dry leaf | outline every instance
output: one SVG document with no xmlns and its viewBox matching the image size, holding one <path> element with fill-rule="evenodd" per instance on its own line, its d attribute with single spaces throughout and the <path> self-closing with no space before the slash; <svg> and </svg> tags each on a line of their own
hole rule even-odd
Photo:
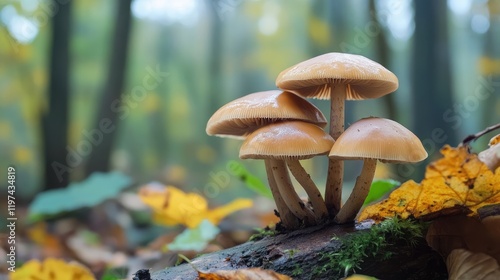
<svg viewBox="0 0 500 280">
<path fill-rule="evenodd" d="M 270 270 L 265 270 L 258 268 L 251 268 L 249 269 L 229 270 L 227 271 L 223 270 L 211 272 L 202 272 L 198 271 L 198 276 L 200 280 L 291 280 L 290 276 L 283 275 Z"/>
<path fill-rule="evenodd" d="M 251 207 L 253 203 L 251 199 L 237 199 L 223 206 L 212 209 L 208 209 L 208 204 L 205 198 L 195 193 L 186 193 L 179 189 L 172 186 L 160 186 L 156 184 L 151 184 L 143 187 L 139 190 L 139 196 L 143 202 L 153 209 L 153 218 L 156 223 L 171 226 L 181 224 L 191 228 L 195 228 L 205 219 L 209 220 L 214 225 L 218 225 L 223 218 L 232 213 L 242 209 Z"/>
<path fill-rule="evenodd" d="M 462 249 L 458 249 L 451 252 L 446 261 L 450 280 L 468 280 L 472 279 L 477 280 L 495 280 L 500 279 L 500 269 L 499 265 L 495 259 L 483 253 L 475 253 Z"/>
<path fill-rule="evenodd" d="M 440 150 L 444 157 L 431 163 L 427 166 L 424 180 L 419 184 L 411 180 L 406 182 L 390 194 L 389 198 L 379 203 L 366 207 L 361 213 L 358 220 L 372 219 L 378 221 L 395 215 L 406 219 L 410 216 L 417 218 L 428 219 L 459 212 L 465 212 L 472 216 L 477 216 L 477 209 L 487 205 L 500 203 L 500 168 L 494 173 L 483 163 L 478 158 L 476 154 L 470 154 L 466 147 L 453 148 L 447 145 Z"/>
<path fill-rule="evenodd" d="M 91 272 L 85 267 L 75 262 L 70 262 L 68 263 L 62 260 L 52 258 L 48 258 L 41 262 L 37 260 L 31 260 L 27 262 L 14 272 L 9 273 L 9 280 L 21 280 L 40 279 L 63 280 L 72 280 L 76 279 L 83 280 L 93 280 L 95 279 Z"/>
</svg>

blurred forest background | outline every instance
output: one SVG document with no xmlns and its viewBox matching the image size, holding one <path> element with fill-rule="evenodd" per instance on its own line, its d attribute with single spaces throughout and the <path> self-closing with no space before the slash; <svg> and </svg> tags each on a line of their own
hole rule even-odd
<svg viewBox="0 0 500 280">
<path fill-rule="evenodd" d="M 205 131 L 206 120 L 223 104 L 252 92 L 275 89 L 274 81 L 279 72 L 296 63 L 327 52 L 346 52 L 360 54 L 379 62 L 398 76 L 401 85 L 396 92 L 379 99 L 346 103 L 346 124 L 370 115 L 394 119 L 414 131 L 424 143 L 432 159 L 444 143 L 455 145 L 464 137 L 500 121 L 500 0 L 418 0 L 355 0 L 351 1 L 255 0 L 120 0 L 114 1 L 72 0 L 0 0 L 0 168 L 0 186 L 5 186 L 7 165 L 15 165 L 17 172 L 17 197 L 27 202 L 42 190 L 64 187 L 71 181 L 79 181 L 96 171 L 120 170 L 142 183 L 156 180 L 189 190 L 202 187 L 214 180 L 212 174 L 227 170 L 227 161 L 238 160 L 239 141 L 206 136 Z M 377 175 L 401 180 L 421 179 L 423 164 L 382 169 Z M 230 187 L 219 190 L 224 194 L 213 199 L 252 195 L 239 180 L 232 180 Z M 325 182 L 326 158 L 312 161 L 307 167 L 318 182 Z M 247 168 L 265 181 L 264 165 L 257 161 L 244 161 Z M 359 164 L 355 163 L 347 166 L 349 181 L 359 174 Z M 312 100 L 327 115 L 330 102 Z"/>
</svg>

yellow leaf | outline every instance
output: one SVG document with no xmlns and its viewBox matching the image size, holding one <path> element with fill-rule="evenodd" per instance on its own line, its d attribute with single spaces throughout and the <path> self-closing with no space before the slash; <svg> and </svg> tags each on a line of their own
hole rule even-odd
<svg viewBox="0 0 500 280">
<path fill-rule="evenodd" d="M 181 190 L 172 186 L 167 186 L 160 188 L 154 185 L 146 185 L 140 189 L 139 196 L 143 202 L 153 209 L 153 219 L 156 223 L 171 226 L 181 224 L 191 228 L 197 227 L 202 220 L 207 219 L 213 224 L 216 225 L 225 217 L 230 214 L 241 209 L 251 207 L 253 202 L 248 199 L 238 199 L 224 206 L 219 207 L 212 210 L 208 209 L 207 201 L 200 195 L 193 193 L 185 193 Z"/>
<path fill-rule="evenodd" d="M 21 267 L 14 272 L 9 273 L 9 280 L 25 280 L 40 279 L 63 280 L 72 280 L 76 279 L 83 280 L 90 280 L 95 279 L 91 272 L 85 267 L 77 263 L 73 262 L 68 263 L 62 260 L 52 258 L 48 258 L 41 262 L 37 260 L 31 260 L 27 262 Z"/>
<path fill-rule="evenodd" d="M 215 225 L 219 224 L 222 219 L 230 214 L 239 210 L 252 207 L 253 203 L 252 200 L 246 199 L 237 199 L 223 206 L 219 207 L 216 208 L 208 212 L 208 214 L 207 218 L 211 223 Z"/>
<path fill-rule="evenodd" d="M 198 276 L 200 280 L 289 280 L 293 279 L 289 277 L 270 270 L 265 270 L 258 268 L 249 268 L 251 269 L 227 270 L 223 270 L 212 272 L 207 273 L 198 271 Z"/>
<path fill-rule="evenodd" d="M 500 168 L 494 173 L 483 163 L 479 160 L 476 154 L 471 154 L 466 147 L 453 148 L 447 145 L 440 150 L 444 157 L 431 163 L 427 167 L 424 180 L 419 184 L 411 180 L 406 182 L 399 188 L 392 192 L 388 199 L 376 204 L 366 207 L 359 216 L 358 220 L 372 219 L 378 221 L 395 216 L 406 218 L 410 216 L 427 219 L 458 212 L 465 212 L 472 216 L 477 215 L 477 209 L 487 205 L 500 203 Z"/>
</svg>

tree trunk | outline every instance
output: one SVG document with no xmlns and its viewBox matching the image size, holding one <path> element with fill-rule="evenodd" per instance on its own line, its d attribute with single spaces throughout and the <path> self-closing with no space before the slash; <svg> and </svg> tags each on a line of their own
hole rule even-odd
<svg viewBox="0 0 500 280">
<path fill-rule="evenodd" d="M 59 9 L 52 18 L 52 35 L 50 61 L 50 72 L 48 92 L 48 112 L 43 116 L 42 123 L 42 136 L 44 153 L 45 181 L 44 190 L 59 188 L 66 186 L 69 182 L 69 178 L 70 170 L 66 163 L 67 152 L 66 150 L 68 138 L 68 108 L 70 67 L 69 44 L 71 25 L 71 10 L 72 2 L 68 1 L 66 4 L 58 5 Z"/>
<path fill-rule="evenodd" d="M 108 171 L 110 164 L 110 159 L 116 133 L 116 128 L 119 116 L 114 108 L 117 108 L 117 102 L 123 106 L 128 106 L 120 101 L 124 85 L 125 74 L 131 22 L 131 0 L 117 0 L 117 10 L 113 42 L 111 46 L 109 69 L 97 118 L 92 129 L 100 129 L 103 122 L 107 123 L 106 127 L 110 128 L 115 127 L 110 131 L 106 132 L 102 130 L 103 136 L 100 142 L 94 145 L 87 166 L 87 176 L 96 171 Z"/>
<path fill-rule="evenodd" d="M 341 245 L 340 239 L 369 229 L 366 225 L 355 228 L 351 225 L 330 225 L 313 227 L 284 234 L 266 237 L 258 241 L 250 241 L 241 245 L 221 251 L 204 255 L 192 260 L 192 264 L 202 271 L 231 270 L 255 267 L 272 270 L 292 277 L 296 279 L 339 279 L 344 276 L 344 270 L 324 269 L 330 260 L 325 254 L 338 252 Z M 390 257 L 370 256 L 371 251 L 364 261 L 360 263 L 360 268 L 355 268 L 356 273 L 368 275 L 382 279 L 446 279 L 447 274 L 445 265 L 441 257 L 428 246 L 424 238 L 419 238 L 416 245 L 410 246 L 400 240 L 398 241 L 389 237 L 385 237 L 394 241 L 385 252 L 380 253 Z M 152 279 L 196 279 L 197 273 L 191 265 L 183 264 L 178 266 L 152 273 Z"/>
<path fill-rule="evenodd" d="M 443 143 L 431 143 L 434 129 L 439 129 L 442 134 L 441 140 L 446 136 L 445 143 L 457 143 L 455 132 L 445 120 L 443 113 L 453 105 L 453 98 L 451 90 L 450 65 L 450 59 L 447 26 L 447 1 L 424 0 L 414 1 L 415 11 L 415 29 L 412 62 L 413 78 L 412 85 L 413 127 L 412 131 L 421 139 L 426 142 L 429 155 L 437 152 Z M 419 164 L 419 170 L 412 176 L 417 178 L 422 176 L 426 164 Z"/>
</svg>

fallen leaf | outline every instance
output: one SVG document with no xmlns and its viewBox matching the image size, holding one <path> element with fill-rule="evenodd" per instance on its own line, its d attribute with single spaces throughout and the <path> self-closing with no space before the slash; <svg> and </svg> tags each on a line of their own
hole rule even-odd
<svg viewBox="0 0 500 280">
<path fill-rule="evenodd" d="M 211 272 L 202 272 L 198 271 L 198 276 L 200 280 L 291 280 L 290 276 L 283 275 L 273 271 L 269 270 L 265 270 L 258 268 L 252 268 L 248 269 L 243 269 L 226 271 L 222 270 Z"/>
<path fill-rule="evenodd" d="M 27 262 L 14 272 L 9 273 L 9 280 L 21 280 L 40 279 L 63 280 L 71 280 L 75 279 L 84 280 L 91 280 L 95 279 L 91 272 L 85 267 L 75 262 L 66 262 L 59 259 L 49 258 L 41 262 L 37 260 L 31 260 Z"/>
<path fill-rule="evenodd" d="M 500 203 L 500 169 L 496 169 L 496 174 L 489 170 L 487 166 L 479 160 L 477 155 L 470 153 L 465 146 L 454 148 L 447 145 L 440 150 L 444 157 L 433 162 L 427 166 L 424 180 L 419 184 L 412 180 L 404 183 L 390 194 L 389 198 L 379 203 L 366 207 L 360 214 L 358 220 L 372 219 L 376 221 L 380 221 L 390 217 L 398 216 L 402 218 L 414 217 L 424 219 L 431 219 L 452 213 L 464 212 L 472 216 L 477 216 L 477 209 L 487 205 Z"/>
<path fill-rule="evenodd" d="M 94 206 L 108 199 L 116 197 L 123 189 L 129 186 L 132 182 L 131 178 L 119 172 L 111 172 L 109 173 L 93 173 L 90 177 L 83 181 L 71 184 L 65 188 L 41 192 L 35 197 L 34 201 L 30 204 L 28 218 L 32 221 L 37 221 L 44 218 L 44 215 L 51 215 L 66 211 L 72 211 L 81 208 Z"/>
<path fill-rule="evenodd" d="M 251 207 L 253 203 L 251 199 L 237 199 L 223 206 L 209 210 L 207 201 L 200 195 L 193 193 L 186 193 L 179 189 L 172 186 L 164 186 L 156 183 L 152 183 L 143 187 L 139 190 L 139 196 L 143 202 L 153 209 L 153 220 L 159 224 L 170 226 L 181 224 L 186 226 L 191 229 L 196 228 L 205 218 L 214 225 L 218 225 L 223 218 L 232 213 L 242 209 Z"/>
<path fill-rule="evenodd" d="M 118 266 L 123 265 L 126 261 L 127 257 L 124 253 L 120 252 L 114 252 L 109 248 L 105 245 L 101 244 L 99 240 L 93 241 L 90 239 L 96 238 L 88 235 L 94 235 L 95 233 L 84 230 L 80 230 L 75 234 L 70 236 L 65 240 L 67 248 L 73 252 L 74 256 L 78 257 L 79 260 L 91 266 L 102 264 L 113 266 Z"/>
<path fill-rule="evenodd" d="M 213 240 L 221 230 L 218 227 L 214 225 L 207 220 L 203 220 L 196 228 L 192 229 L 187 228 L 180 234 L 175 238 L 173 242 L 167 245 L 167 249 L 171 251 L 173 250 L 178 251 L 186 251 L 191 250 L 199 252 L 205 249 L 209 242 Z"/>
</svg>

